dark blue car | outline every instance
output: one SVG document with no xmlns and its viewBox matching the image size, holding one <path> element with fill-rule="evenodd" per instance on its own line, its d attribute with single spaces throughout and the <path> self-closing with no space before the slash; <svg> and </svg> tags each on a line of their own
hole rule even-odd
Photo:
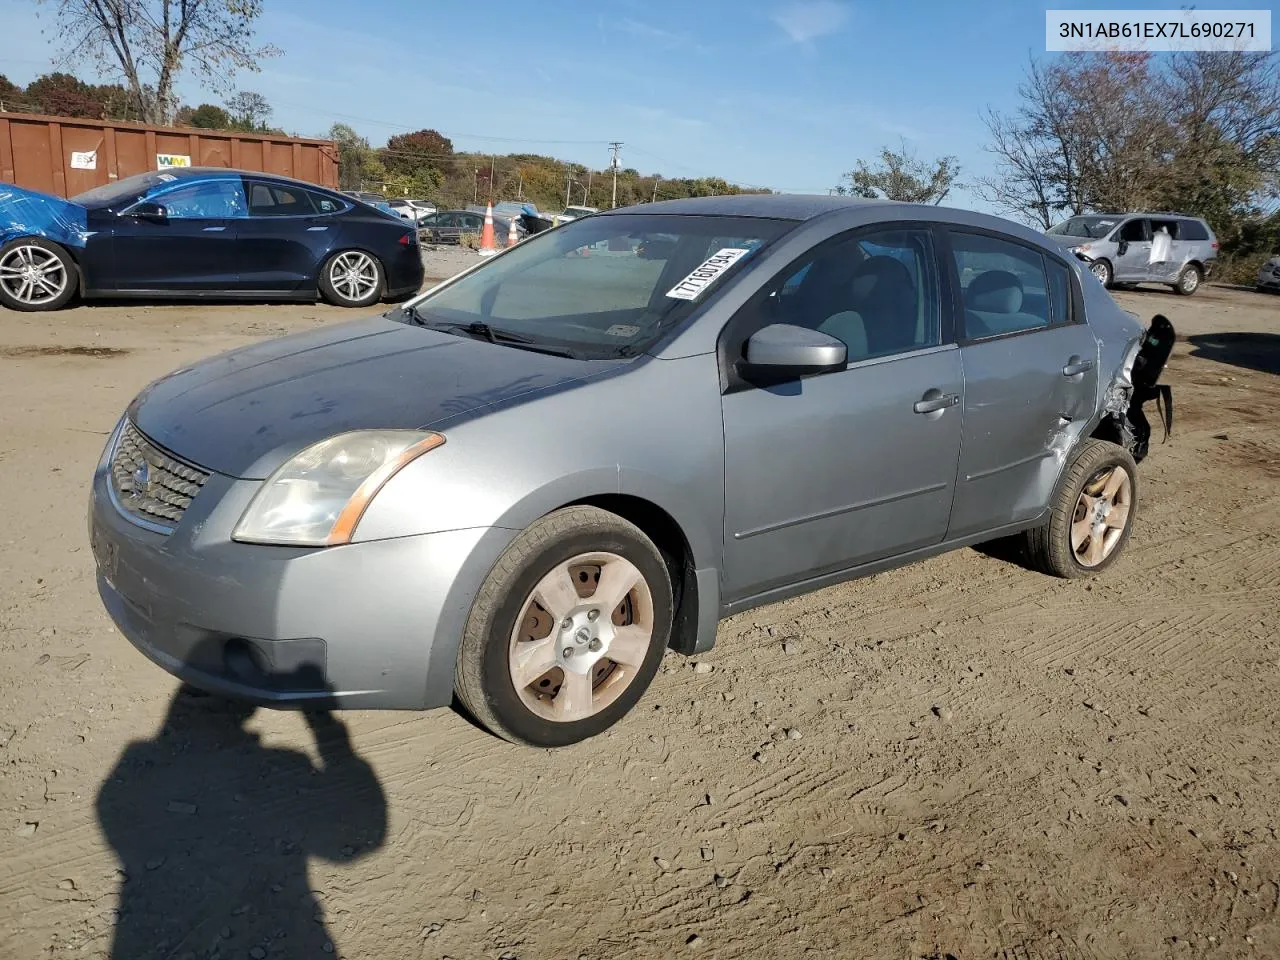
<svg viewBox="0 0 1280 960">
<path fill-rule="evenodd" d="M 314 300 L 318 295 L 338 306 L 359 307 L 416 293 L 423 281 L 423 266 L 414 225 L 360 201 L 314 185 L 269 174 L 213 168 L 188 168 L 145 173 L 91 190 L 67 200 L 0 183 L 0 305 L 30 311 L 59 309 L 78 292 L 86 298 L 179 296 Z"/>
</svg>

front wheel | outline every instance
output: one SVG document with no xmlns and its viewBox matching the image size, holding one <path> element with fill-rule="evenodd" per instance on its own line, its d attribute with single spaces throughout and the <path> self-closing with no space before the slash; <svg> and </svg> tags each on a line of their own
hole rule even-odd
<svg viewBox="0 0 1280 960">
<path fill-rule="evenodd" d="M 1109 262 L 1103 259 L 1093 261 L 1090 265 L 1089 268 L 1093 275 L 1099 279 L 1103 286 L 1108 288 L 1112 286 L 1113 276 L 1113 271 Z"/>
<path fill-rule="evenodd" d="M 79 284 L 78 270 L 70 256 L 60 245 L 38 237 L 27 237 L 11 241 L 0 248 L 0 303 L 13 310 L 26 311 L 47 311 L 61 308 L 74 296 Z"/>
<path fill-rule="evenodd" d="M 1183 296 L 1190 296 L 1196 292 L 1202 281 L 1202 275 L 1200 269 L 1193 264 L 1189 264 L 1181 271 L 1173 288 L 1176 293 Z"/>
<path fill-rule="evenodd" d="M 1024 533 L 1026 553 L 1032 565 L 1046 573 L 1065 578 L 1078 578 L 1099 573 L 1114 562 L 1128 542 L 1137 508 L 1137 469 L 1132 456 L 1121 445 L 1089 438 L 1083 444 L 1067 469 L 1053 503 L 1048 523 Z"/>
<path fill-rule="evenodd" d="M 384 275 L 382 267 L 376 256 L 356 249 L 336 252 L 323 265 L 319 281 L 320 292 L 329 303 L 344 307 L 367 307 L 379 301 L 384 290 Z"/>
<path fill-rule="evenodd" d="M 495 566 L 474 601 L 458 654 L 455 689 L 463 705 L 489 730 L 511 741 L 539 747 L 565 746 L 599 734 L 621 719 L 638 701 L 656 673 L 670 636 L 673 605 L 671 579 L 663 555 L 638 526 L 596 507 L 578 506 L 559 510 L 536 521 L 516 538 Z"/>
</svg>

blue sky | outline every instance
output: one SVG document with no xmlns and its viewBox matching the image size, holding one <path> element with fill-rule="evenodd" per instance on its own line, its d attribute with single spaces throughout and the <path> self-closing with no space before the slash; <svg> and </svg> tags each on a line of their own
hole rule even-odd
<svg viewBox="0 0 1280 960">
<path fill-rule="evenodd" d="M 675 176 L 715 175 L 792 192 L 826 192 L 854 162 L 904 138 L 923 156 L 955 154 L 964 179 L 988 171 L 982 110 L 1011 108 L 1029 56 L 1044 54 L 1044 9 L 1101 8 L 1103 3 L 890 0 L 592 0 L 492 0 L 479 4 L 431 0 L 266 0 L 259 38 L 284 50 L 259 73 L 238 77 L 236 86 L 261 92 L 275 105 L 274 122 L 292 132 L 317 136 L 336 119 L 349 123 L 377 145 L 396 132 L 432 126 L 452 138 L 458 149 L 540 152 L 601 168 L 608 163 L 607 141 L 622 140 L 622 165 Z M 55 65 L 35 0 L 0 0 L 0 71 L 22 84 Z M 179 89 L 187 102 L 220 101 L 188 79 Z M 1200 9 L 1272 8 L 1244 0 L 1198 3 Z M 1166 9 L 1178 3 L 1112 2 L 1111 7 Z M 981 207 L 966 190 L 948 202 Z"/>
</svg>

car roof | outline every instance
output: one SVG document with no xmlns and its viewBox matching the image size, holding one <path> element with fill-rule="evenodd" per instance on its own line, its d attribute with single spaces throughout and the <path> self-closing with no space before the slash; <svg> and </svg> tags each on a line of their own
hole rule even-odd
<svg viewBox="0 0 1280 960">
<path fill-rule="evenodd" d="M 198 177 L 205 179 L 229 179 L 247 176 L 262 181 L 325 191 L 337 195 L 339 191 L 295 178 L 259 171 L 220 167 L 193 167 L 170 168 L 160 171 L 150 171 L 154 173 L 167 173 L 179 179 Z M 341 195 L 351 196 L 350 192 Z"/>
<path fill-rule="evenodd" d="M 1031 241 L 1048 249 L 1054 249 L 1042 234 L 1010 219 L 960 208 L 888 200 L 841 196 L 790 194 L 739 194 L 731 195 L 662 201 L 602 211 L 592 217 L 626 214 L 659 214 L 754 217 L 802 222 L 824 216 L 858 212 L 870 214 L 877 220 L 938 222 L 989 230 Z"/>
</svg>

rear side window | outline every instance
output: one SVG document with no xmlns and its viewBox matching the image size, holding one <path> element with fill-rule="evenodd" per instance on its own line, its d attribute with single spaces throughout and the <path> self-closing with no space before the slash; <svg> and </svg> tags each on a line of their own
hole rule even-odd
<svg viewBox="0 0 1280 960">
<path fill-rule="evenodd" d="M 334 197 L 309 192 L 308 194 L 312 203 L 317 211 L 322 214 L 336 213 L 344 210 L 346 205 Z"/>
<path fill-rule="evenodd" d="M 1048 327 L 1051 321 L 1051 295 L 1043 254 L 1014 242 L 979 234 L 951 233 L 951 243 L 965 308 L 965 335 L 967 339 L 981 339 Z"/>
<path fill-rule="evenodd" d="M 1050 257 L 1044 257 L 1048 283 L 1050 314 L 1051 323 L 1057 325 L 1070 323 L 1072 319 L 1071 302 L 1071 278 L 1069 269 L 1063 264 Z"/>
<path fill-rule="evenodd" d="M 1171 239 L 1186 239 L 1180 232 L 1180 221 L 1169 219 L 1151 220 L 1152 235 L 1154 236 L 1157 232 L 1164 231 L 1169 234 Z"/>
<path fill-rule="evenodd" d="M 308 192 L 298 188 L 273 185 L 255 182 L 249 182 L 249 210 L 251 216 L 288 216 L 309 215 L 315 212 Z"/>
<path fill-rule="evenodd" d="M 1210 238 L 1204 223 L 1194 220 L 1183 220 L 1179 222 L 1179 230 L 1178 235 L 1181 239 L 1191 241 L 1206 241 Z"/>
</svg>

